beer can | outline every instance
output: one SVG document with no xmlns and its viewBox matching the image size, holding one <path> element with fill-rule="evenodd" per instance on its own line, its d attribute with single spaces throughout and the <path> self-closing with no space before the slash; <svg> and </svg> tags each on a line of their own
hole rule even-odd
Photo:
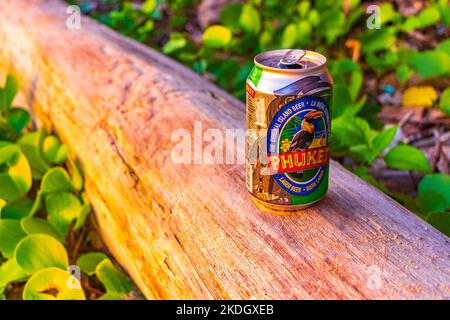
<svg viewBox="0 0 450 320">
<path fill-rule="evenodd" d="M 326 57 L 316 52 L 297 49 L 267 51 L 259 54 L 254 59 L 255 64 L 246 81 L 247 132 L 246 179 L 247 189 L 256 200 L 267 207 L 279 210 L 296 210 L 310 206 L 324 197 L 328 189 L 329 167 L 329 143 L 331 124 L 332 79 L 326 67 Z"/>
</svg>

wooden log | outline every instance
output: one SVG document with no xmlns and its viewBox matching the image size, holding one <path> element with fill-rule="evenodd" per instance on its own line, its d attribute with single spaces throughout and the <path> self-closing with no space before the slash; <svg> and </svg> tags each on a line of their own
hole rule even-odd
<svg viewBox="0 0 450 320">
<path fill-rule="evenodd" d="M 233 298 L 326 299 L 343 298 L 450 298 L 450 246 L 448 238 L 385 195 L 332 161 L 329 195 L 312 209 L 284 214 L 269 213 L 255 206 L 245 189 L 244 165 L 184 165 L 172 163 L 170 153 L 174 145 L 170 135 L 175 129 L 184 128 L 192 132 L 195 121 L 201 121 L 203 128 L 245 128 L 244 105 L 184 67 L 148 48 L 129 40 L 86 18 L 82 19 L 80 31 L 66 28 L 66 4 L 56 0 L 2 0 L 0 4 L 0 69 L 4 72 L 11 68 L 20 75 L 29 106 L 42 124 L 56 131 L 83 165 L 87 190 L 108 247 L 148 298 L 162 299 Z"/>
</svg>

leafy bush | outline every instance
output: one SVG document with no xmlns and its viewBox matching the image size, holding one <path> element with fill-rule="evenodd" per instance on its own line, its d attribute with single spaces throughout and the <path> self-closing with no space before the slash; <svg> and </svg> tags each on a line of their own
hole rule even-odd
<svg viewBox="0 0 450 320">
<path fill-rule="evenodd" d="M 26 109 L 13 107 L 13 102 L 19 88 L 18 81 L 9 74 L 4 88 L 0 88 L 0 221 L 0 298 L 5 298 L 4 293 L 10 283 L 25 283 L 22 294 L 23 299 L 87 299 L 82 286 L 89 286 L 89 278 L 81 284 L 69 271 L 69 257 L 66 247 L 74 248 L 70 260 L 74 262 L 78 255 L 77 251 L 84 238 L 82 229 L 91 210 L 83 191 L 83 178 L 79 167 L 69 155 L 68 147 L 60 142 L 56 136 L 48 134 L 44 130 L 30 131 L 26 129 L 32 120 Z M 115 267 L 107 256 L 102 253 L 86 253 L 79 257 L 77 263 L 81 270 L 94 281 L 101 282 L 106 292 L 99 290 L 97 294 L 101 293 L 100 299 L 122 298 L 134 288 L 132 282 Z"/>
</svg>

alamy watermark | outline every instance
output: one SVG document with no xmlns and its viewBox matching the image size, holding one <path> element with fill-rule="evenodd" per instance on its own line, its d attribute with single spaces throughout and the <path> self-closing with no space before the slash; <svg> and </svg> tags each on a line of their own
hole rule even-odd
<svg viewBox="0 0 450 320">
<path fill-rule="evenodd" d="M 69 16 L 66 20 L 66 25 L 67 29 L 72 30 L 80 30 L 81 28 L 81 10 L 79 6 L 77 5 L 71 5 L 67 7 L 66 12 Z"/>
</svg>

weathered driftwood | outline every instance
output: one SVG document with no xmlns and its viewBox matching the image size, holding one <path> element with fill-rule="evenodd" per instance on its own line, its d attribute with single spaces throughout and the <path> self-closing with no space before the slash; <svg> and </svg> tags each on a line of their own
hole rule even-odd
<svg viewBox="0 0 450 320">
<path fill-rule="evenodd" d="M 20 74 L 30 108 L 43 124 L 54 129 L 76 154 L 83 166 L 87 189 L 108 247 L 137 283 L 148 298 L 376 298 L 450 298 L 450 248 L 449 239 L 386 196 L 333 162 L 330 191 L 325 199 L 311 209 L 282 215 L 267 212 L 255 207 L 245 189 L 244 165 L 176 165 L 170 161 L 171 133 L 176 128 L 193 129 L 195 119 L 203 122 L 203 128 L 243 128 L 245 124 L 244 105 L 187 69 L 154 51 L 126 39 L 88 19 L 82 19 L 81 30 L 67 30 L 66 25 L 66 5 L 56 0 L 1 0 L 0 5 L 0 69 L 4 72 L 10 67 Z"/>
</svg>

